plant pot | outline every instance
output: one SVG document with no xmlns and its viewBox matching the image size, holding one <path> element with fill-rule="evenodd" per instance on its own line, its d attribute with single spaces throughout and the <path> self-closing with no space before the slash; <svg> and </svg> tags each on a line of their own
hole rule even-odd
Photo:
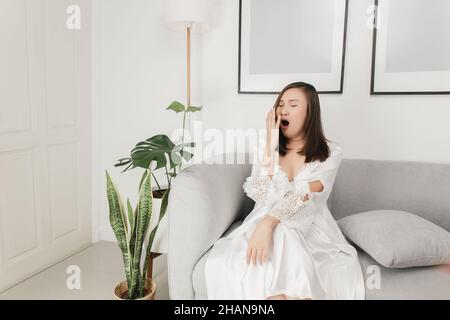
<svg viewBox="0 0 450 320">
<path fill-rule="evenodd" d="M 147 278 L 145 282 L 145 295 L 141 298 L 135 300 L 154 300 L 155 298 L 156 286 L 155 280 Z M 116 300 L 130 300 L 128 299 L 127 298 L 128 294 L 128 290 L 127 281 L 125 280 L 116 285 L 115 289 L 114 290 L 114 296 Z"/>
</svg>

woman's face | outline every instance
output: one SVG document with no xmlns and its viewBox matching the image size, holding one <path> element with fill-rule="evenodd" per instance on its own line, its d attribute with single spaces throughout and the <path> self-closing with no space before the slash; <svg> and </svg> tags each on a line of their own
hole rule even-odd
<svg viewBox="0 0 450 320">
<path fill-rule="evenodd" d="M 285 137 L 289 139 L 296 137 L 301 135 L 305 121 L 307 112 L 307 98 L 305 93 L 299 88 L 290 88 L 284 92 L 279 102 L 278 106 L 276 106 L 276 112 L 277 118 L 281 117 L 280 127 Z"/>
</svg>

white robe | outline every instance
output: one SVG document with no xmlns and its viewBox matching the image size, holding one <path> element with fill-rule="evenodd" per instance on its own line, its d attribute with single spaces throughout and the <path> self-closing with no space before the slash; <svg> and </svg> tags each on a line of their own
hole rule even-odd
<svg viewBox="0 0 450 320">
<path fill-rule="evenodd" d="M 329 299 L 365 299 L 364 280 L 356 249 L 347 242 L 327 207 L 327 203 L 342 157 L 341 147 L 335 143 L 328 143 L 331 153 L 329 158 L 323 162 L 317 160 L 306 164 L 290 183 L 284 171 L 277 164 L 272 178 L 273 184 L 268 201 L 256 201 L 254 209 L 245 219 L 243 223 L 226 236 L 217 240 L 209 252 L 205 266 L 205 274 L 208 299 L 238 299 L 242 300 L 253 299 L 265 299 L 270 296 L 281 294 L 296 298 Z M 314 192 L 309 206 L 299 209 L 291 219 L 284 219 L 274 228 L 272 251 L 269 255 L 269 260 L 261 265 L 247 264 L 246 257 L 248 242 L 258 221 L 262 218 L 281 200 L 288 190 L 295 191 L 296 186 L 319 179 L 325 188 L 320 192 Z M 252 185 L 248 182 L 243 185 L 247 194 L 251 193 Z M 258 164 L 253 164 L 251 177 L 256 174 Z"/>
</svg>

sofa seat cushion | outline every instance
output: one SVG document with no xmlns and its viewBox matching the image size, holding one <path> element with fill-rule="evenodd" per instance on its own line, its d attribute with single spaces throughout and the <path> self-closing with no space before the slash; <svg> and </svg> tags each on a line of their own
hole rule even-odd
<svg viewBox="0 0 450 320">
<path fill-rule="evenodd" d="M 445 270 L 442 266 L 417 267 L 397 269 L 393 268 L 386 268 L 378 263 L 361 249 L 356 246 L 366 285 L 366 299 L 370 300 L 377 299 L 450 299 L 450 269 Z M 203 300 L 207 298 L 206 286 L 204 272 L 205 264 L 210 248 L 199 260 L 194 269 L 192 277 L 195 295 L 195 299 Z M 380 279 L 380 288 L 372 287 L 374 276 L 379 269 Z M 242 223 L 240 219 L 231 225 L 224 235 L 229 233 Z"/>
<path fill-rule="evenodd" d="M 439 300 L 442 299 L 446 300 L 450 299 L 450 268 L 446 269 L 442 266 L 408 267 L 410 268 L 388 268 L 383 266 L 374 260 L 371 256 L 355 245 L 354 245 L 358 252 L 359 260 L 364 274 L 366 289 L 366 299 L 369 300 L 381 299 L 386 300 L 397 299 L 401 300 L 416 299 L 420 300 L 433 299 Z M 380 276 L 380 289 L 373 288 L 371 284 L 374 274 L 373 269 L 378 269 Z"/>
<path fill-rule="evenodd" d="M 207 252 L 201 257 L 194 268 L 192 277 L 195 297 L 195 299 L 200 300 L 206 300 L 207 298 L 206 282 L 204 273 L 206 260 L 211 248 L 209 248 Z M 232 232 L 235 228 L 242 224 L 243 220 L 238 220 L 231 225 L 224 234 L 223 236 L 225 236 Z"/>
</svg>

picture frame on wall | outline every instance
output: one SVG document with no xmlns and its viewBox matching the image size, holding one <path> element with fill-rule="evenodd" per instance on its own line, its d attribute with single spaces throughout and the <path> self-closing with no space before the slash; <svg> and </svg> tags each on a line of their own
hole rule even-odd
<svg viewBox="0 0 450 320">
<path fill-rule="evenodd" d="M 281 2 L 270 0 L 239 0 L 239 45 L 238 68 L 238 94 L 278 94 L 284 86 L 292 82 L 302 81 L 314 85 L 318 93 L 342 93 L 343 89 L 348 8 L 348 0 L 285 0 Z"/>
<path fill-rule="evenodd" d="M 376 12 L 373 33 L 371 84 L 370 95 L 395 94 L 450 94 L 450 0 L 374 0 Z"/>
</svg>

